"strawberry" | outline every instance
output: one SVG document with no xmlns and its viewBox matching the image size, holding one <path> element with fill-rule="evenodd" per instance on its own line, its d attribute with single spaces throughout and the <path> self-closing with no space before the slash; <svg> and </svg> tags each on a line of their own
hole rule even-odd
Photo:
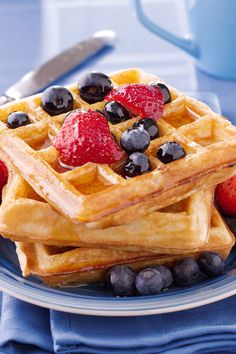
<svg viewBox="0 0 236 354">
<path fill-rule="evenodd" d="M 164 96 L 160 88 L 156 86 L 147 85 L 143 84 L 129 84 L 127 85 L 121 86 L 116 89 L 114 89 L 104 98 L 108 101 L 114 101 L 118 102 L 126 108 L 131 114 L 135 116 L 139 116 L 142 118 L 151 118 L 156 120 L 160 118 L 163 114 L 164 100 Z"/>
<path fill-rule="evenodd" d="M 3 188 L 7 182 L 8 178 L 8 172 L 7 168 L 5 164 L 1 159 L 0 161 L 0 193 L 1 193 Z"/>
<path fill-rule="evenodd" d="M 219 207 L 222 212 L 226 215 L 232 216 L 236 216 L 236 176 L 233 176 L 228 180 L 220 184 L 216 187 L 216 200 Z"/>
<path fill-rule="evenodd" d="M 104 164 L 111 164 L 122 159 L 124 154 L 119 145 L 115 141 L 109 129 L 108 123 L 105 117 L 100 112 L 89 110 L 75 110 L 68 115 L 58 135 L 54 140 L 53 144 L 60 154 L 60 161 L 68 166 L 79 166 L 89 162 Z"/>
</svg>

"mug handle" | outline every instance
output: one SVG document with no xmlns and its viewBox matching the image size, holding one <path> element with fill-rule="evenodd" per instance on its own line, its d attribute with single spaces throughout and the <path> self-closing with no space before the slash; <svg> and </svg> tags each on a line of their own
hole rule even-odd
<svg viewBox="0 0 236 354">
<path fill-rule="evenodd" d="M 152 22 L 146 15 L 143 10 L 141 0 L 134 0 L 135 7 L 137 15 L 141 23 L 152 32 L 157 35 L 187 52 L 191 55 L 195 57 L 199 57 L 199 52 L 198 48 L 192 39 L 182 38 L 173 34 Z"/>
</svg>

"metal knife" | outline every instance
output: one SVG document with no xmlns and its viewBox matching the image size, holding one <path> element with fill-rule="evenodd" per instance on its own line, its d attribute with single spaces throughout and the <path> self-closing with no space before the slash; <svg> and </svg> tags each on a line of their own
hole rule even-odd
<svg viewBox="0 0 236 354">
<path fill-rule="evenodd" d="M 105 30 L 94 33 L 92 37 L 79 43 L 57 55 L 46 62 L 36 69 L 29 72 L 13 85 L 7 89 L 3 96 L 0 96 L 0 105 L 4 104 L 10 101 L 28 96 L 37 92 L 44 88 L 61 76 L 70 71 L 77 66 L 81 64 L 107 46 L 112 45 L 116 37 L 115 31 Z"/>
</svg>

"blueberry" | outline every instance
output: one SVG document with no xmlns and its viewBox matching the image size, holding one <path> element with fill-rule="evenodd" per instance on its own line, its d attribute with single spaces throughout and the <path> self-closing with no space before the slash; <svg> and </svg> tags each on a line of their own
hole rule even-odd
<svg viewBox="0 0 236 354">
<path fill-rule="evenodd" d="M 51 86 L 44 91 L 42 95 L 42 107 L 49 115 L 53 116 L 61 114 L 69 111 L 72 110 L 73 106 L 73 97 L 71 93 L 66 88 L 59 86 Z"/>
<path fill-rule="evenodd" d="M 155 121 L 156 120 L 154 120 L 150 118 L 144 118 L 146 119 L 142 119 L 134 123 L 133 128 L 142 128 L 147 131 L 150 136 L 150 140 L 152 140 L 159 137 L 160 136 L 159 129 Z"/>
<path fill-rule="evenodd" d="M 81 76 L 79 80 L 78 85 L 80 92 L 80 97 L 85 101 L 91 104 L 96 102 L 103 101 L 104 97 L 111 91 L 113 87 L 110 78 L 106 75 L 100 72 L 90 72 L 92 73 L 87 73 Z"/>
<path fill-rule="evenodd" d="M 173 282 L 173 275 L 171 271 L 168 267 L 164 266 L 160 265 L 162 266 L 155 266 L 154 268 L 159 271 L 159 272 L 161 275 L 163 283 L 163 288 L 167 288 L 171 286 Z"/>
<path fill-rule="evenodd" d="M 126 120 L 130 119 L 131 117 L 128 111 L 119 103 L 115 101 L 111 101 L 107 103 L 106 104 L 104 108 L 105 114 L 108 120 L 113 124 L 117 124 Z"/>
<path fill-rule="evenodd" d="M 218 275 L 222 273 L 224 269 L 225 265 L 223 257 L 219 254 L 215 252 L 212 252 L 208 251 L 203 253 L 202 253 L 198 260 L 198 264 L 202 272 L 207 275 L 213 277 Z"/>
<path fill-rule="evenodd" d="M 125 163 L 124 171 L 126 176 L 129 177 L 134 177 L 138 175 L 140 175 L 150 170 L 150 166 L 149 161 L 146 155 L 142 153 L 138 152 L 136 152 L 129 155 L 129 156 Z"/>
<path fill-rule="evenodd" d="M 16 111 L 9 114 L 6 123 L 7 127 L 13 129 L 30 124 L 30 120 L 29 116 L 25 113 L 20 111 Z"/>
<path fill-rule="evenodd" d="M 112 293 L 116 296 L 129 296 L 134 294 L 135 292 L 135 281 L 136 273 L 129 267 L 125 265 L 119 265 L 115 266 L 109 270 L 106 276 L 106 284 L 109 289 L 111 289 Z"/>
<path fill-rule="evenodd" d="M 185 151 L 179 143 L 175 142 L 167 142 L 158 147 L 157 156 L 160 161 L 166 164 L 174 161 L 184 157 L 185 155 L 186 157 L 186 153 Z"/>
<path fill-rule="evenodd" d="M 155 294 L 159 293 L 162 289 L 163 288 L 163 284 L 162 277 L 160 273 L 157 269 L 150 267 L 145 269 L 144 269 L 138 273 L 136 277 L 135 284 L 137 291 L 142 295 L 148 295 Z"/>
<path fill-rule="evenodd" d="M 200 276 L 200 270 L 198 265 L 197 262 L 190 258 L 186 258 L 183 260 L 175 266 L 173 270 L 174 278 L 175 281 L 177 285 L 182 286 L 189 286 L 195 283 L 199 280 Z"/>
<path fill-rule="evenodd" d="M 133 129 L 129 129 L 125 131 L 124 132 L 121 137 L 120 142 L 121 146 L 125 151 L 129 153 L 136 152 L 144 152 L 148 147 L 150 143 L 150 137 L 147 131 L 142 129 L 135 128 Z"/>
<path fill-rule="evenodd" d="M 155 86 L 160 88 L 163 94 L 164 98 L 164 104 L 171 102 L 171 95 L 169 90 L 167 86 L 162 83 L 154 83 L 156 82 L 152 83 L 152 86 Z"/>
</svg>

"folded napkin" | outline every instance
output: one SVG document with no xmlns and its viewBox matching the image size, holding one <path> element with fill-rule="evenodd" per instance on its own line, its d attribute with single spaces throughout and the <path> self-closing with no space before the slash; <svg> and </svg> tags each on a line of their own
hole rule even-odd
<svg viewBox="0 0 236 354">
<path fill-rule="evenodd" d="M 0 353 L 13 354 L 36 354 L 53 353 L 53 345 L 50 327 L 50 314 L 49 310 L 18 300 L 6 294 L 0 294 L 0 315 L 1 313 L 0 322 Z"/>
<path fill-rule="evenodd" d="M 120 318 L 98 317 L 75 315 L 54 311 L 50 311 L 15 299 L 3 293 L 2 298 L 0 330 L 0 353 L 15 354 L 71 353 L 98 354 L 114 353 L 125 354 L 136 353 L 195 354 L 210 354 L 236 353 L 236 296 L 224 300 L 213 304 L 194 309 L 181 312 L 151 316 Z"/>
</svg>

